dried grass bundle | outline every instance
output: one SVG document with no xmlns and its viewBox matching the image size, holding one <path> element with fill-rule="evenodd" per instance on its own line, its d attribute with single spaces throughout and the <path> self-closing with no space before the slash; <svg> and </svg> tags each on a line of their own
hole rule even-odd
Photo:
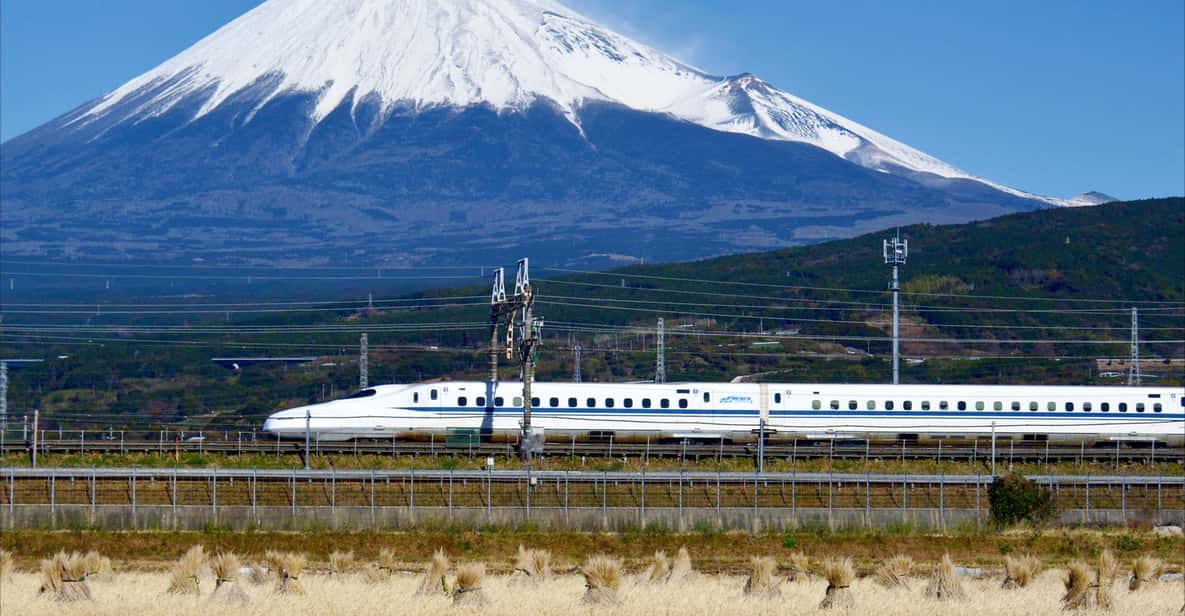
<svg viewBox="0 0 1185 616">
<path fill-rule="evenodd" d="M 551 554 L 548 550 L 527 549 L 520 544 L 514 565 L 514 571 L 512 580 L 520 580 L 538 582 L 547 579 L 551 574 Z"/>
<path fill-rule="evenodd" d="M 673 583 L 683 581 L 694 572 L 689 552 L 686 547 L 680 547 L 671 565 L 671 570 L 667 580 Z"/>
<path fill-rule="evenodd" d="M 398 562 L 394 551 L 388 548 L 384 548 L 380 550 L 377 562 L 377 565 L 379 569 L 389 574 L 393 573 L 397 566 Z"/>
<path fill-rule="evenodd" d="M 789 556 L 790 564 L 790 574 L 788 578 L 791 581 L 797 581 L 809 579 L 810 575 L 810 561 L 806 554 L 802 552 L 794 552 Z"/>
<path fill-rule="evenodd" d="M 824 598 L 819 606 L 820 609 L 851 608 L 854 604 L 854 599 L 850 590 L 850 586 L 855 577 L 854 567 L 851 558 L 838 559 L 834 558 L 824 562 L 823 568 L 828 584 Z"/>
<path fill-rule="evenodd" d="M 912 557 L 902 554 L 898 554 L 883 562 L 875 573 L 875 578 L 878 583 L 886 588 L 903 588 L 908 589 L 908 577 L 912 569 L 913 563 Z"/>
<path fill-rule="evenodd" d="M 91 600 L 91 593 L 86 581 L 86 561 L 84 556 L 77 552 L 68 554 L 63 551 L 57 553 L 50 559 L 41 561 L 40 569 L 41 575 L 41 581 L 40 594 L 50 594 L 55 601 L 69 602 Z"/>
<path fill-rule="evenodd" d="M 110 581 L 114 576 L 113 568 L 110 558 L 102 556 L 98 551 L 91 550 L 85 556 L 86 576 L 88 580 L 95 580 Z"/>
<path fill-rule="evenodd" d="M 622 564 L 620 560 L 604 555 L 595 555 L 588 558 L 581 568 L 581 572 L 585 580 L 586 591 L 582 599 L 584 603 L 595 605 L 615 605 L 619 603 L 618 590 L 620 586 Z"/>
<path fill-rule="evenodd" d="M 1136 558 L 1133 564 L 1131 578 L 1129 584 L 1129 591 L 1135 591 L 1140 590 L 1145 584 L 1149 584 L 1157 582 L 1164 571 L 1164 563 L 1159 559 L 1146 555 Z"/>
<path fill-rule="evenodd" d="M 389 581 L 390 577 L 389 572 L 375 563 L 369 563 L 361 569 L 361 575 L 365 583 L 370 584 L 380 584 Z"/>
<path fill-rule="evenodd" d="M 272 573 L 276 570 L 265 563 L 268 561 L 258 561 L 249 566 L 248 582 L 254 585 L 261 585 L 266 584 L 271 581 Z"/>
<path fill-rule="evenodd" d="M 1090 610 L 1096 606 L 1097 592 L 1096 594 L 1097 584 L 1095 573 L 1084 563 L 1080 561 L 1075 561 L 1070 566 L 1063 579 L 1065 592 L 1061 600 L 1063 610 Z"/>
<path fill-rule="evenodd" d="M 438 549 L 434 554 L 432 559 L 428 564 L 424 575 L 417 590 L 416 595 L 422 595 L 449 594 L 449 590 L 446 576 L 450 566 L 450 561 L 443 549 Z"/>
<path fill-rule="evenodd" d="M 41 583 L 39 590 L 39 594 L 50 594 L 55 596 L 61 591 L 63 580 L 63 572 L 57 556 L 50 559 L 44 559 L 40 561 L 39 568 Z"/>
<path fill-rule="evenodd" d="M 474 607 L 479 608 L 485 605 L 487 601 L 482 588 L 482 584 L 485 574 L 485 565 L 480 563 L 466 563 L 458 568 L 455 587 L 452 593 L 454 606 Z"/>
<path fill-rule="evenodd" d="M 232 553 L 219 553 L 211 562 L 211 568 L 216 581 L 215 589 L 209 598 L 210 602 L 233 606 L 244 607 L 249 604 L 250 600 L 248 595 L 239 585 L 237 581 L 241 566 L 238 557 Z"/>
<path fill-rule="evenodd" d="M 0 549 L 0 581 L 11 581 L 14 568 L 14 562 L 13 553 L 6 550 Z"/>
<path fill-rule="evenodd" d="M 304 589 L 299 580 L 307 563 L 306 555 L 294 553 L 286 553 L 279 557 L 278 579 L 276 588 L 276 592 L 280 594 L 303 595 Z"/>
<path fill-rule="evenodd" d="M 765 556 L 763 557 L 754 557 L 750 559 L 751 570 L 743 589 L 744 595 L 771 598 L 781 597 L 781 593 L 778 580 L 774 579 L 777 566 L 777 562 L 773 557 Z"/>
<path fill-rule="evenodd" d="M 355 559 L 354 554 L 351 550 L 347 552 L 335 551 L 329 555 L 329 575 L 344 575 L 353 571 L 355 566 Z"/>
<path fill-rule="evenodd" d="M 1017 556 L 1019 557 L 1006 556 L 1004 564 L 1006 576 L 1001 588 L 1008 589 L 1014 589 L 1027 587 L 1033 581 L 1040 570 L 1040 561 L 1037 557 L 1030 555 Z"/>
<path fill-rule="evenodd" d="M 939 564 L 935 566 L 929 583 L 926 589 L 926 596 L 939 601 L 964 599 L 965 591 L 959 579 L 949 553 L 945 553 Z"/>
<path fill-rule="evenodd" d="M 1105 550 L 1100 554 L 1097 572 L 1096 604 L 1099 609 L 1108 610 L 1113 607 L 1112 589 L 1119 573 L 1119 562 L 1110 550 Z"/>
<path fill-rule="evenodd" d="M 204 547 L 200 545 L 195 545 L 188 550 L 178 561 L 170 571 L 170 582 L 167 592 L 171 594 L 200 594 L 200 572 L 205 564 L 206 558 Z"/>
<path fill-rule="evenodd" d="M 660 550 L 655 552 L 653 564 L 647 569 L 644 575 L 646 581 L 653 584 L 664 583 L 669 579 L 671 568 L 671 561 L 664 551 Z"/>
</svg>

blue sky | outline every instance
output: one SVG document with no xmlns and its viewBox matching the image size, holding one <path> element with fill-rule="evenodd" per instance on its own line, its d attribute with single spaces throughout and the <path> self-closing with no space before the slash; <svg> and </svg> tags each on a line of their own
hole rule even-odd
<svg viewBox="0 0 1185 616">
<path fill-rule="evenodd" d="M 571 0 L 566 4 L 606 25 L 708 71 L 723 74 L 753 72 L 777 86 L 982 177 L 1036 193 L 1059 196 L 1095 189 L 1122 198 L 1185 194 L 1185 1 L 1106 2 L 1091 0 L 887 1 L 707 0 Z M 258 0 L 0 0 L 0 141 L 18 135 L 146 71 L 254 5 Z"/>
</svg>

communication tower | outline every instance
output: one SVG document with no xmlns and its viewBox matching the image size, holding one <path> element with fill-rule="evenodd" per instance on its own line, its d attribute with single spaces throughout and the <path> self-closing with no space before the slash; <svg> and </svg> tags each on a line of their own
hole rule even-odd
<svg viewBox="0 0 1185 616">
<path fill-rule="evenodd" d="M 883 245 L 883 254 L 885 263 L 892 266 L 892 275 L 889 287 L 892 292 L 893 298 L 892 329 L 892 384 L 899 384 L 899 266 L 905 265 L 908 254 L 908 241 L 901 239 L 899 228 L 896 237 L 884 240 Z"/>
</svg>

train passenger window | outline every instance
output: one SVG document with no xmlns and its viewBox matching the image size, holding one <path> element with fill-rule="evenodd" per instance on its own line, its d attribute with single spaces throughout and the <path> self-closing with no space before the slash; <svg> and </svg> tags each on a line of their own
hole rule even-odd
<svg viewBox="0 0 1185 616">
<path fill-rule="evenodd" d="M 596 399 L 591 397 L 586 399 L 586 405 L 588 408 L 592 408 L 596 406 Z"/>
<path fill-rule="evenodd" d="M 536 397 L 532 397 L 531 400 L 531 406 L 534 408 L 540 407 L 541 403 L 540 398 Z"/>
<path fill-rule="evenodd" d="M 642 400 L 642 407 L 645 408 L 651 408 L 651 401 L 649 398 L 645 398 L 643 399 Z"/>
<path fill-rule="evenodd" d="M 1100 405 L 1102 413 L 1103 412 L 1109 412 L 1110 408 L 1110 406 L 1109 402 L 1104 402 Z"/>
<path fill-rule="evenodd" d="M 517 396 L 515 397 L 514 398 L 514 407 L 518 408 L 523 406 L 523 399 L 521 396 Z"/>
<path fill-rule="evenodd" d="M 994 410 L 999 411 L 1003 410 L 1003 403 L 1000 401 L 996 401 L 993 405 Z"/>
<path fill-rule="evenodd" d="M 894 410 L 895 405 L 893 400 L 889 400 L 885 402 L 885 406 L 886 410 Z"/>
<path fill-rule="evenodd" d="M 706 391 L 703 394 L 703 401 L 706 403 L 710 402 L 710 393 Z"/>
<path fill-rule="evenodd" d="M 679 408 L 684 409 L 688 408 L 688 403 L 687 399 L 679 399 L 678 403 L 679 407 Z"/>
<path fill-rule="evenodd" d="M 1153 407 L 1153 411 L 1157 413 L 1163 412 L 1162 411 L 1162 407 L 1161 403 L 1154 403 Z"/>
<path fill-rule="evenodd" d="M 869 410 L 875 410 L 875 405 L 876 407 L 875 401 L 869 400 L 866 404 L 866 409 Z"/>
<path fill-rule="evenodd" d="M 633 406 L 633 402 L 632 398 L 625 398 L 623 401 L 623 406 L 627 408 L 632 408 Z"/>
<path fill-rule="evenodd" d="M 567 402 L 567 406 L 571 408 L 573 408 L 577 407 L 578 403 L 577 399 L 574 397 L 570 397 Z"/>
<path fill-rule="evenodd" d="M 903 409 L 907 411 L 912 410 L 913 406 L 913 402 L 908 400 L 903 402 Z"/>
<path fill-rule="evenodd" d="M 608 398 L 605 400 L 605 404 L 606 408 L 613 408 L 615 404 L 614 399 L 612 398 Z"/>
<path fill-rule="evenodd" d="M 830 408 L 833 410 L 837 410 L 840 408 L 838 400 L 831 400 L 830 403 Z"/>
<path fill-rule="evenodd" d="M 965 411 L 967 410 L 967 406 L 966 401 L 958 401 L 957 403 L 957 407 L 959 411 Z"/>
<path fill-rule="evenodd" d="M 499 407 L 503 407 L 504 405 L 504 398 L 499 396 L 494 398 L 494 406 Z"/>
<path fill-rule="evenodd" d="M 985 403 L 982 401 L 977 401 L 975 406 L 977 411 L 983 411 L 985 408 Z"/>
<path fill-rule="evenodd" d="M 1088 412 L 1092 411 L 1092 403 L 1090 402 L 1084 402 L 1083 405 L 1083 410 L 1084 412 Z"/>
<path fill-rule="evenodd" d="M 927 411 L 931 410 L 931 405 L 930 401 L 922 401 L 921 404 L 921 409 L 925 411 Z"/>
<path fill-rule="evenodd" d="M 1056 411 L 1056 403 L 1052 401 L 1048 401 L 1050 402 L 1047 402 L 1047 410 L 1050 411 Z"/>
<path fill-rule="evenodd" d="M 467 405 L 467 397 L 462 396 L 458 398 L 458 406 L 462 406 L 462 407 Z"/>
<path fill-rule="evenodd" d="M 669 399 L 660 399 L 660 407 L 666 409 L 666 408 L 670 408 L 670 403 Z"/>
<path fill-rule="evenodd" d="M 1136 407 L 1136 411 L 1142 413 L 1145 411 L 1145 404 L 1141 402 L 1142 403 L 1137 403 Z"/>
<path fill-rule="evenodd" d="M 782 394 L 780 393 L 775 393 L 774 396 L 774 402 L 777 404 L 781 404 L 782 400 Z"/>
<path fill-rule="evenodd" d="M 1016 411 L 1017 411 L 1021 410 L 1021 403 L 1018 401 L 1013 401 L 1011 404 L 1011 410 Z"/>
<path fill-rule="evenodd" d="M 848 404 L 849 411 L 850 410 L 857 410 L 858 406 L 858 402 L 855 400 L 850 400 Z"/>
<path fill-rule="evenodd" d="M 559 398 L 555 397 L 551 397 L 549 400 L 549 406 L 553 408 L 559 407 Z"/>
<path fill-rule="evenodd" d="M 944 400 L 939 403 L 940 410 L 949 410 L 949 402 Z"/>
<path fill-rule="evenodd" d="M 419 401 L 419 392 L 413 392 L 413 403 L 418 403 Z"/>
<path fill-rule="evenodd" d="M 1128 406 L 1126 402 L 1123 402 L 1119 403 L 1118 408 L 1119 412 L 1127 412 L 1128 408 L 1127 409 Z"/>
<path fill-rule="evenodd" d="M 486 399 L 483 397 L 476 397 L 475 402 L 476 406 L 481 407 L 485 407 L 486 403 Z"/>
<path fill-rule="evenodd" d="M 1029 409 L 1031 411 L 1035 411 L 1039 410 L 1039 403 L 1035 402 L 1030 402 Z M 1055 410 L 1055 406 L 1053 402 L 1049 402 L 1047 406 L 1047 410 L 1051 411 Z"/>
<path fill-rule="evenodd" d="M 821 400 L 813 400 L 812 403 L 812 409 L 817 410 L 821 409 Z"/>
<path fill-rule="evenodd" d="M 432 400 L 437 400 L 438 398 L 438 390 L 436 389 L 431 389 L 430 394 L 431 401 Z"/>
<path fill-rule="evenodd" d="M 1074 411 L 1074 403 L 1072 402 L 1066 402 L 1065 405 L 1065 411 L 1070 412 Z"/>
</svg>

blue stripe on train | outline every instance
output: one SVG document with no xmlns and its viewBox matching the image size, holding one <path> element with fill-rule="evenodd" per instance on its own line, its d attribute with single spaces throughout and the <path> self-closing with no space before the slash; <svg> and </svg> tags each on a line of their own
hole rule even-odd
<svg viewBox="0 0 1185 616">
<path fill-rule="evenodd" d="M 846 411 L 820 410 L 770 410 L 770 417 L 814 417 L 832 419 L 868 417 L 924 417 L 942 419 L 977 418 L 1018 418 L 1037 419 L 1159 421 L 1185 421 L 1185 414 L 1147 412 L 1143 413 L 1043 411 L 871 411 L 864 410 Z M 659 415 L 724 416 L 758 416 L 758 409 L 694 409 L 596 408 L 535 407 L 532 411 L 542 415 L 561 414 Z M 444 413 L 459 413 L 482 414 L 486 412 L 515 414 L 521 413 L 521 409 L 512 407 L 481 408 L 477 407 L 439 407 L 435 408 L 409 408 L 405 410 Z"/>
</svg>

